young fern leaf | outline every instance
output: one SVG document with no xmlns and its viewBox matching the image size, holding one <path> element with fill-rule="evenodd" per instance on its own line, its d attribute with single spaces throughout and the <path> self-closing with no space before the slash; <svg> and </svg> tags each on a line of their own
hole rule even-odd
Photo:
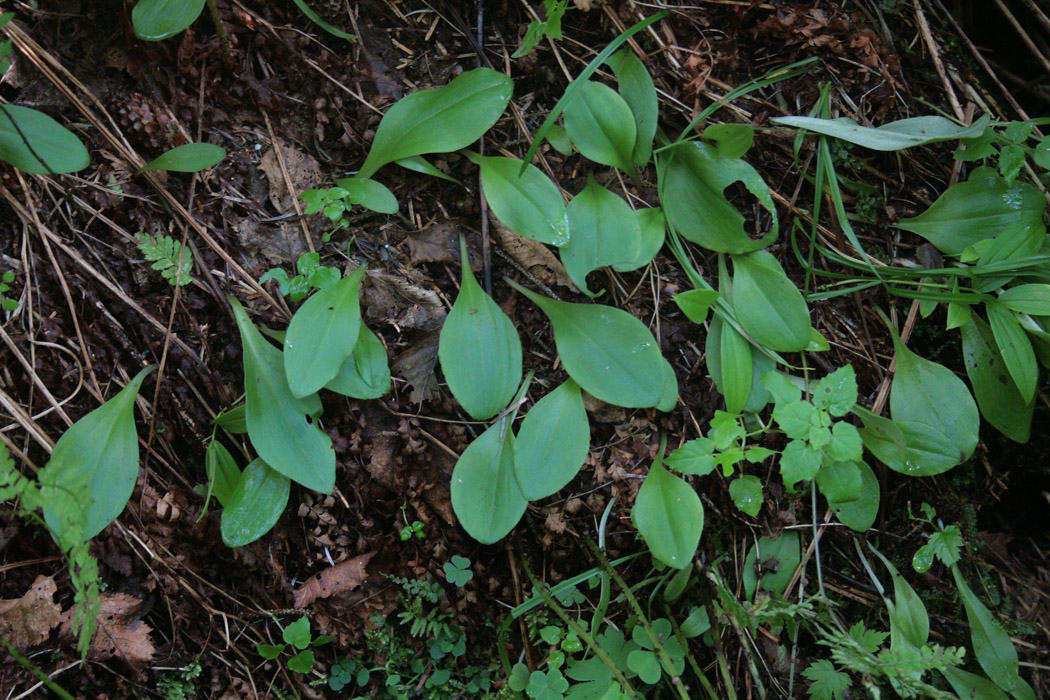
<svg viewBox="0 0 1050 700">
<path fill-rule="evenodd" d="M 176 242 L 171 236 L 161 235 L 154 237 L 144 233 L 136 235 L 137 246 L 148 262 L 153 262 L 152 268 L 160 272 L 163 278 L 172 286 L 186 286 L 194 281 L 191 275 L 193 260 L 192 255 L 189 250 L 184 250 L 184 245 Z"/>
</svg>

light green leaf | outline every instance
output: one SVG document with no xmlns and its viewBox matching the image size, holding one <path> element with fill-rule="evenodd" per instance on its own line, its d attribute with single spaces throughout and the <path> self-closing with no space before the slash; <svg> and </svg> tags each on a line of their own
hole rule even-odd
<svg viewBox="0 0 1050 700">
<path fill-rule="evenodd" d="M 509 284 L 533 301 L 548 317 L 552 323 L 557 349 L 568 373 L 583 390 L 606 403 L 632 408 L 643 408 L 664 404 L 671 383 L 677 383 L 666 359 L 661 355 L 657 342 L 645 325 L 625 311 L 604 305 L 576 304 L 551 299 L 527 290 L 509 280 Z"/>
<path fill-rule="evenodd" d="M 219 442 L 213 439 L 209 443 L 205 456 L 206 466 L 206 473 L 209 480 L 209 491 L 219 502 L 224 507 L 229 503 L 241 476 L 241 472 L 229 451 Z"/>
<path fill-rule="evenodd" d="M 853 366 L 847 365 L 834 371 L 817 382 L 813 390 L 813 402 L 819 408 L 828 411 L 832 416 L 839 417 L 845 416 L 857 402 L 858 390 Z"/>
<path fill-rule="evenodd" d="M 991 119 L 988 115 L 983 115 L 970 126 L 960 126 L 948 119 L 938 116 L 913 117 L 892 122 L 876 128 L 860 126 L 850 118 L 825 119 L 795 116 L 772 118 L 771 122 L 778 125 L 791 126 L 835 138 L 878 151 L 893 151 L 932 143 L 980 136 Z"/>
<path fill-rule="evenodd" d="M 420 156 L 413 156 L 396 160 L 396 164 L 408 170 L 434 177 L 458 184 L 462 184 L 459 181 L 445 173 Z"/>
<path fill-rule="evenodd" d="M 845 462 L 859 461 L 862 457 L 863 447 L 862 440 L 856 427 L 849 423 L 841 421 L 833 423 L 831 439 L 825 449 L 827 457 L 832 461 Z"/>
<path fill-rule="evenodd" d="M 4 161 L 24 172 L 34 174 L 46 174 L 50 171 L 57 174 L 74 172 L 86 168 L 90 162 L 88 151 L 78 137 L 46 114 L 33 109 L 16 105 L 0 105 L 0 161 Z"/>
<path fill-rule="evenodd" d="M 136 34 L 139 38 L 149 41 L 156 41 L 165 39 L 180 33 L 192 24 L 200 14 L 205 4 L 205 0 L 140 0 L 132 10 L 132 24 Z"/>
<path fill-rule="evenodd" d="M 307 487 L 320 492 L 332 493 L 335 475 L 335 455 L 329 438 L 306 418 L 320 415 L 321 405 L 316 393 L 299 399 L 291 391 L 286 378 L 282 353 L 267 341 L 253 325 L 237 299 L 228 295 L 242 339 L 246 400 L 246 423 L 250 440 L 261 458 L 273 469 Z"/>
<path fill-rule="evenodd" d="M 657 93 L 650 74 L 636 54 L 629 47 L 623 49 L 609 57 L 606 62 L 612 69 L 617 79 L 619 93 L 630 108 L 633 115 L 636 129 L 636 138 L 632 154 L 633 162 L 640 166 L 646 165 L 651 157 L 652 143 L 656 132 L 659 106 Z"/>
<path fill-rule="evenodd" d="M 617 263 L 612 265 L 613 269 L 619 272 L 633 271 L 650 263 L 663 246 L 665 239 L 665 220 L 661 207 L 638 209 L 633 213 L 637 219 L 640 232 L 639 253 L 633 260 L 625 263 Z"/>
<path fill-rule="evenodd" d="M 706 248 L 718 252 L 741 254 L 765 248 L 776 239 L 778 227 L 776 210 L 768 187 L 759 174 L 745 161 L 723 157 L 714 146 L 696 142 L 683 142 L 661 153 L 657 160 L 660 196 L 668 220 L 683 237 Z M 744 229 L 744 217 L 725 199 L 724 190 L 735 182 L 741 182 L 771 216 L 770 232 L 755 240 Z"/>
<path fill-rule="evenodd" d="M 971 700 L 1007 700 L 1009 696 L 994 683 L 986 678 L 954 667 L 946 667 L 939 670 L 948 682 L 955 693 L 959 698 L 965 698 Z"/>
<path fill-rule="evenodd" d="M 513 83 L 509 77 L 488 68 L 478 68 L 463 73 L 443 87 L 417 91 L 400 100 L 388 110 L 381 121 L 368 156 L 359 173 L 360 177 L 369 178 L 381 167 L 387 163 L 428 153 L 454 151 L 469 146 L 494 125 L 504 111 L 512 93 Z"/>
<path fill-rule="evenodd" d="M 484 544 L 495 543 L 511 531 L 525 512 L 527 501 L 522 494 L 515 477 L 514 435 L 509 426 L 498 420 L 466 448 L 455 465 L 451 483 L 451 499 L 453 508 L 463 527 L 473 538 Z"/>
<path fill-rule="evenodd" d="M 282 638 L 284 642 L 293 646 L 299 649 L 306 649 L 310 644 L 311 639 L 310 630 L 310 619 L 305 615 L 286 626 L 282 631 Z"/>
<path fill-rule="evenodd" d="M 835 501 L 829 498 L 828 505 L 834 512 L 839 521 L 856 532 L 867 532 L 875 522 L 880 502 L 880 492 L 878 480 L 873 470 L 864 462 L 856 462 L 862 485 L 860 498 L 850 501 Z M 827 497 L 827 493 L 822 489 L 822 493 Z M 818 474 L 818 485 L 820 482 L 820 474 Z"/>
<path fill-rule="evenodd" d="M 633 152 L 636 139 L 636 128 L 633 114 L 626 101 L 616 91 L 601 83 L 588 81 L 580 85 L 572 99 L 564 105 L 564 122 L 567 133 L 582 155 L 591 160 L 604 165 L 616 167 L 627 173 L 634 173 Z"/>
<path fill-rule="evenodd" d="M 750 344 L 733 327 L 723 323 L 718 318 L 711 322 L 709 338 L 715 337 L 719 343 L 720 370 L 723 395 L 725 399 L 728 413 L 741 413 L 752 390 L 753 375 L 752 354 Z M 717 320 L 719 327 L 717 334 L 713 331 Z"/>
<path fill-rule="evenodd" d="M 555 150 L 563 155 L 568 156 L 572 154 L 573 149 L 572 142 L 563 126 L 554 124 L 547 133 L 546 138 Z"/>
<path fill-rule="evenodd" d="M 1037 386 L 1039 372 L 1034 350 L 1028 336 L 1022 328 L 1013 312 L 997 302 L 989 301 L 985 305 L 994 339 L 1004 363 L 1024 403 L 1033 403 Z"/>
<path fill-rule="evenodd" d="M 337 376 L 343 363 L 352 353 L 359 335 L 361 318 L 358 289 L 366 268 L 361 264 L 352 274 L 338 282 L 332 291 L 320 289 L 300 307 L 292 317 L 285 337 L 283 359 L 288 385 L 293 395 L 300 398 L 314 394 Z"/>
<path fill-rule="evenodd" d="M 960 255 L 966 247 L 1017 229 L 1027 231 L 1043 229 L 1042 217 L 1046 203 L 1039 191 L 1030 185 L 1020 182 L 1009 184 L 989 168 L 978 168 L 971 175 L 968 181 L 959 183 L 949 188 L 924 212 L 918 216 L 900 220 L 897 226 L 923 237 L 945 254 Z"/>
<path fill-rule="evenodd" d="M 849 675 L 838 670 L 831 661 L 823 659 L 812 662 L 801 674 L 812 682 L 806 692 L 812 700 L 847 700 L 852 696 L 848 691 L 853 686 Z"/>
<path fill-rule="evenodd" d="M 712 472 L 715 466 L 713 455 L 714 449 L 714 442 L 709 438 L 697 438 L 687 442 L 670 454 L 665 461 L 667 467 L 682 473 L 700 476 L 704 476 Z"/>
<path fill-rule="evenodd" d="M 315 660 L 315 656 L 314 651 L 310 649 L 306 649 L 289 658 L 287 662 L 288 667 L 291 671 L 302 674 L 307 674 L 312 670 Z M 297 0 L 297 2 L 302 2 L 302 0 Z"/>
<path fill-rule="evenodd" d="M 390 391 L 391 379 L 386 349 L 380 339 L 365 325 L 361 324 L 357 340 L 352 353 L 342 364 L 336 377 L 325 385 L 326 389 L 357 399 L 377 399 Z"/>
<path fill-rule="evenodd" d="M 856 500 L 862 496 L 864 490 L 861 471 L 856 462 L 841 461 L 826 465 L 821 468 L 816 477 L 818 486 L 821 493 L 830 503 L 848 503 Z"/>
<path fill-rule="evenodd" d="M 785 591 L 801 561 L 801 554 L 799 536 L 796 531 L 785 531 L 775 538 L 760 538 L 756 545 L 752 546 L 745 558 L 742 578 L 747 599 L 752 600 L 758 588 L 780 595 Z M 756 565 L 759 561 L 763 563 L 762 571 L 766 571 L 759 580 L 757 573 Z M 771 561 L 776 563 L 773 567 L 767 569 L 764 565 Z"/>
<path fill-rule="evenodd" d="M 749 343 L 737 332 L 736 337 L 730 340 L 734 348 L 733 356 L 740 365 L 736 367 L 731 367 L 729 387 L 738 392 L 748 391 L 742 410 L 744 412 L 753 413 L 761 411 L 770 400 L 769 393 L 765 386 L 758 379 L 775 368 L 775 362 L 763 353 L 753 353 Z M 705 346 L 708 370 L 717 389 L 725 396 L 724 368 L 722 330 L 730 327 L 723 323 L 720 316 L 714 316 L 711 320 Z M 750 357 L 751 376 L 748 388 L 744 387 L 747 357 Z M 733 401 L 739 404 L 739 396 Z"/>
<path fill-rule="evenodd" d="M 731 482 L 729 486 L 729 493 L 738 509 L 748 515 L 754 517 L 759 513 L 763 504 L 763 492 L 761 479 L 752 475 L 744 475 Z"/>
<path fill-rule="evenodd" d="M 457 400 L 475 420 L 487 420 L 506 407 L 516 391 L 522 372 L 522 350 L 517 331 L 512 322 L 494 301 L 481 289 L 471 271 L 465 239 L 461 237 L 460 242 L 462 273 L 461 289 L 440 333 L 438 354 L 448 387 Z"/>
<path fill-rule="evenodd" d="M 665 469 L 662 463 L 666 440 L 662 440 L 661 447 L 654 462 L 639 491 L 632 512 L 632 521 L 656 559 L 675 569 L 680 569 L 690 565 L 699 543 L 703 527 L 704 511 L 699 497 L 691 486 Z"/>
<path fill-rule="evenodd" d="M 570 239 L 567 211 L 557 186 L 535 166 L 527 165 L 522 172 L 522 161 L 512 158 L 480 156 L 467 151 L 466 156 L 481 168 L 482 186 L 489 205 L 499 220 L 514 232 L 527 238 L 556 246 L 566 245 Z"/>
<path fill-rule="evenodd" d="M 673 300 L 682 311 L 693 323 L 705 323 L 711 305 L 719 298 L 718 290 L 708 290 L 694 289 L 674 295 Z"/>
<path fill-rule="evenodd" d="M 918 649 L 926 644 L 929 634 L 929 618 L 924 604 L 914 590 L 897 570 L 886 558 L 876 551 L 879 557 L 890 572 L 894 585 L 894 600 L 886 603 L 889 610 L 891 620 L 891 635 L 895 631 L 902 635 L 907 642 Z M 892 628 L 895 621 L 896 631 Z"/>
<path fill-rule="evenodd" d="M 1008 371 L 997 348 L 992 331 L 985 322 L 975 315 L 961 328 L 962 348 L 964 362 L 980 412 L 986 421 L 1009 438 L 1020 443 L 1026 443 L 1030 436 L 1032 418 L 1034 411 L 1034 401 L 1026 402 L 1022 397 Z"/>
<path fill-rule="evenodd" d="M 342 31 L 332 25 L 323 19 L 302 0 L 293 0 L 299 9 L 314 23 L 321 28 L 334 36 L 350 41 L 355 41 L 357 37 Z"/>
<path fill-rule="evenodd" d="M 242 404 L 221 413 L 212 421 L 215 425 L 224 429 L 233 434 L 242 434 L 247 432 L 247 428 L 245 416 L 245 406 Z"/>
<path fill-rule="evenodd" d="M 587 185 L 569 204 L 566 210 L 571 234 L 570 241 L 559 250 L 560 258 L 570 278 L 580 290 L 592 297 L 598 296 L 587 288 L 586 275 L 595 269 L 617 263 L 628 263 L 639 258 L 641 233 L 638 220 L 634 212 L 623 199 L 597 183 L 592 177 L 588 177 Z"/>
<path fill-rule="evenodd" d="M 795 439 L 789 442 L 782 451 L 780 463 L 780 470 L 783 481 L 789 493 L 793 493 L 795 484 L 801 481 L 806 482 L 816 477 L 821 467 L 822 455 L 820 451 L 809 446 L 802 440 Z"/>
<path fill-rule="evenodd" d="M 732 302 L 739 322 L 743 328 L 757 343 L 771 350 L 788 352 L 805 350 L 810 341 L 810 322 L 808 308 L 799 290 L 788 278 L 777 260 L 766 251 L 757 251 L 749 254 L 733 256 L 734 269 Z"/>
<path fill-rule="evenodd" d="M 527 413 L 520 427 L 515 444 L 514 455 L 515 475 L 522 494 L 528 500 L 537 500 L 558 492 L 574 478 L 584 463 L 590 449 L 590 433 L 588 420 L 579 386 L 570 378 L 535 404 Z"/>
<path fill-rule="evenodd" d="M 706 139 L 716 142 L 719 153 L 726 158 L 741 158 L 752 146 L 754 139 L 754 129 L 750 124 L 726 123 L 724 124 L 712 124 L 706 127 L 702 135 Z"/>
<path fill-rule="evenodd" d="M 1050 284 L 1022 284 L 1011 287 L 1000 294 L 997 300 L 1005 307 L 1013 311 L 1034 315 L 1050 316 Z"/>
<path fill-rule="evenodd" d="M 222 513 L 221 522 L 221 533 L 223 541 L 228 547 L 239 547 L 249 544 L 265 534 L 274 526 L 287 505 L 290 491 L 289 478 L 272 469 L 260 459 L 255 459 L 245 469 Z"/>
<path fill-rule="evenodd" d="M 359 177 L 335 179 L 335 183 L 347 191 L 346 199 L 351 203 L 379 213 L 388 214 L 395 214 L 398 210 L 399 206 L 396 198 L 388 188 L 375 180 Z"/>
<path fill-rule="evenodd" d="M 37 475 L 46 499 L 49 491 L 85 479 L 91 501 L 87 508 L 84 539 L 92 539 L 120 515 L 132 494 L 139 472 L 139 447 L 133 412 L 135 399 L 143 381 L 157 366 L 151 365 L 142 370 L 115 396 L 80 419 L 61 436 L 55 446 L 48 464 Z M 57 543 L 62 537 L 62 518 L 48 498 L 42 513 Z"/>
<path fill-rule="evenodd" d="M 189 143 L 169 150 L 139 169 L 136 174 L 150 170 L 159 170 L 179 172 L 197 172 L 213 166 L 220 162 L 226 155 L 225 149 L 216 145 L 205 143 Z"/>
</svg>

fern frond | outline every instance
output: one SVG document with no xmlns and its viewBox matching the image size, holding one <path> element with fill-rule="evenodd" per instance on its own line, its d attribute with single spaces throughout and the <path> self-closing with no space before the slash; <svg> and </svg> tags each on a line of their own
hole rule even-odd
<svg viewBox="0 0 1050 700">
<path fill-rule="evenodd" d="M 154 237 L 144 233 L 136 235 L 137 246 L 148 262 L 153 262 L 152 268 L 160 272 L 162 276 L 170 285 L 175 286 L 177 279 L 180 286 L 189 285 L 193 280 L 191 273 L 193 260 L 191 252 L 183 250 L 183 245 L 175 241 L 171 236 L 161 235 Z M 180 257 L 181 255 L 181 275 L 178 274 Z"/>
</svg>

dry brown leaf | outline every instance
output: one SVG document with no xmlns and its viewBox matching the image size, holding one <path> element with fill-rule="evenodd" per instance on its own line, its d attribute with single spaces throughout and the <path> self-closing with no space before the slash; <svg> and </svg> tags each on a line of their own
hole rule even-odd
<svg viewBox="0 0 1050 700">
<path fill-rule="evenodd" d="M 139 618 L 144 613 L 142 600 L 125 593 L 105 593 L 100 596 L 100 606 L 95 633 L 90 644 L 89 657 L 95 660 L 104 660 L 115 657 L 127 663 L 134 668 L 141 669 L 151 660 L 156 652 L 149 635 L 153 629 Z M 60 633 L 65 636 L 73 636 L 72 624 L 73 607 L 62 614 L 62 625 Z"/>
<path fill-rule="evenodd" d="M 265 174 L 269 182 L 269 199 L 276 209 L 283 213 L 294 211 L 293 197 L 298 197 L 303 191 L 317 187 L 322 181 L 323 177 L 318 161 L 308 154 L 278 140 L 290 182 L 295 191 L 290 192 L 273 145 L 263 156 L 260 163 L 260 168 Z"/>
<path fill-rule="evenodd" d="M 53 628 L 59 624 L 61 617 L 61 607 L 53 602 L 53 596 L 56 591 L 56 585 L 52 577 L 38 576 L 27 592 L 19 599 L 0 600 L 0 635 L 16 647 L 28 647 L 44 642 Z"/>
<path fill-rule="evenodd" d="M 528 273 L 546 285 L 556 284 L 574 291 L 579 291 L 568 276 L 564 266 L 547 246 L 540 242 L 525 238 L 514 233 L 494 220 L 492 229 L 503 250 Z"/>
<path fill-rule="evenodd" d="M 362 287 L 361 295 L 367 318 L 382 319 L 399 329 L 434 330 L 441 328 L 447 313 L 436 293 L 417 284 L 409 277 L 410 271 L 405 271 L 404 275 L 394 275 L 375 270 L 369 270 L 367 274 L 367 284 Z"/>
<path fill-rule="evenodd" d="M 324 570 L 313 576 L 304 583 L 302 587 L 294 592 L 294 608 L 303 608 L 320 598 L 326 598 L 355 590 L 368 578 L 366 567 L 375 552 L 363 554 Z"/>
<path fill-rule="evenodd" d="M 434 371 L 438 360 L 439 333 L 430 333 L 419 342 L 404 352 L 395 359 L 391 368 L 393 373 L 405 379 L 412 387 L 409 397 L 411 402 L 419 404 L 435 395 L 437 390 L 438 382 Z"/>
</svg>

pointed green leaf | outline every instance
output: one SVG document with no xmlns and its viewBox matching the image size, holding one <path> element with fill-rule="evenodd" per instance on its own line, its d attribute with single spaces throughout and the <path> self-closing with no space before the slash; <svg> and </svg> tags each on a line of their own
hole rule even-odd
<svg viewBox="0 0 1050 700">
<path fill-rule="evenodd" d="M 535 166 L 527 165 L 522 172 L 522 161 L 513 158 L 481 156 L 467 152 L 467 157 L 481 168 L 481 177 L 484 194 L 492 211 L 502 223 L 518 235 L 552 245 L 562 246 L 568 243 L 570 238 L 568 218 L 565 206 L 557 186 Z"/>
<path fill-rule="evenodd" d="M 470 269 L 465 240 L 461 238 L 462 283 L 459 295 L 447 317 L 440 333 L 438 354 L 448 387 L 457 400 L 475 420 L 487 420 L 503 410 L 514 395 L 522 374 L 522 353 L 520 339 L 512 322 L 494 301 L 479 286 Z"/>
<path fill-rule="evenodd" d="M 861 471 L 855 462 L 842 461 L 823 466 L 817 475 L 817 482 L 820 492 L 829 502 L 844 503 L 853 501 L 861 497 L 863 490 Z"/>
<path fill-rule="evenodd" d="M 313 490 L 330 493 L 334 487 L 335 469 L 335 456 L 330 438 L 306 417 L 320 415 L 321 405 L 316 393 L 299 399 L 291 391 L 285 374 L 283 354 L 267 341 L 252 324 L 237 298 L 228 297 L 236 319 L 242 341 L 246 399 L 246 421 L 249 437 L 260 457 L 273 469 Z"/>
<path fill-rule="evenodd" d="M 949 119 L 938 116 L 915 117 L 894 121 L 877 128 L 860 126 L 850 118 L 826 119 L 796 116 L 773 118 L 769 121 L 775 124 L 796 127 L 879 151 L 893 151 L 943 141 L 979 137 L 990 121 L 989 115 L 982 115 L 972 126 L 959 126 Z"/>
<path fill-rule="evenodd" d="M 597 268 L 620 263 L 628 263 L 639 257 L 641 236 L 638 220 L 635 213 L 623 199 L 597 183 L 593 178 L 589 176 L 587 186 L 569 204 L 566 210 L 571 238 L 559 251 L 561 260 L 569 276 L 580 290 L 592 297 L 599 296 L 589 290 L 586 283 L 586 275 Z"/>
<path fill-rule="evenodd" d="M 200 14 L 205 4 L 205 0 L 140 0 L 132 10 L 132 23 L 137 37 L 149 41 L 156 41 L 165 39 L 180 33 L 192 24 Z"/>
<path fill-rule="evenodd" d="M 411 171 L 449 181 L 457 184 L 461 184 L 459 181 L 445 173 L 420 156 L 412 156 L 410 157 L 396 160 L 395 163 L 404 168 Z"/>
<path fill-rule="evenodd" d="M 0 159 L 27 173 L 46 174 L 50 171 L 57 174 L 74 172 L 86 168 L 90 162 L 88 151 L 78 137 L 46 114 L 33 109 L 16 105 L 0 105 Z M 46 162 L 41 163 L 37 156 Z"/>
<path fill-rule="evenodd" d="M 963 359 L 981 415 L 994 427 L 1012 440 L 1025 444 L 1030 436 L 1032 418 L 1035 406 L 1034 401 L 1026 402 L 1022 397 L 1009 373 L 998 350 L 991 330 L 987 324 L 977 316 L 973 316 L 961 329 Z"/>
<path fill-rule="evenodd" d="M 665 440 L 638 493 L 632 512 L 632 521 L 656 559 L 675 569 L 681 569 L 690 565 L 699 543 L 703 527 L 704 511 L 700 498 L 692 487 L 682 479 L 670 473 L 662 464 Z"/>
<path fill-rule="evenodd" d="M 459 458 L 453 472 L 451 484 L 451 502 L 462 527 L 475 539 L 484 544 L 495 543 L 511 531 L 525 512 L 527 501 L 521 492 L 515 477 L 514 435 L 508 423 L 497 421 L 469 445 Z"/>
<path fill-rule="evenodd" d="M 719 153 L 727 158 L 741 158 L 753 146 L 754 136 L 754 128 L 748 124 L 727 123 L 723 124 L 711 124 L 704 129 L 703 138 L 716 142 Z"/>
<path fill-rule="evenodd" d="M 360 399 L 377 399 L 390 391 L 391 379 L 386 349 L 380 339 L 365 325 L 361 324 L 357 340 L 352 353 L 343 363 L 336 377 L 326 384 L 325 388 L 350 397 Z"/>
<path fill-rule="evenodd" d="M 751 345 L 733 327 L 723 323 L 717 316 L 711 322 L 708 336 L 707 347 L 710 368 L 712 360 L 717 361 L 719 378 L 720 389 L 725 399 L 728 413 L 740 413 L 744 408 L 752 391 L 753 371 Z M 718 348 L 712 357 L 712 347 L 717 344 Z"/>
<path fill-rule="evenodd" d="M 502 114 L 511 96 L 513 83 L 509 77 L 488 68 L 478 68 L 463 73 L 443 87 L 417 91 L 403 98 L 390 108 L 381 121 L 368 156 L 359 173 L 360 177 L 369 178 L 381 167 L 387 163 L 428 153 L 454 151 L 469 146 L 493 126 Z"/>
<path fill-rule="evenodd" d="M 1004 363 L 1021 397 L 1025 404 L 1033 402 L 1037 386 L 1039 372 L 1034 350 L 1028 336 L 1019 323 L 1013 312 L 997 302 L 989 301 L 985 305 L 994 339 Z"/>
<path fill-rule="evenodd" d="M 998 296 L 998 301 L 1005 307 L 1013 311 L 1034 315 L 1050 316 L 1050 284 L 1022 284 L 1011 287 Z"/>
<path fill-rule="evenodd" d="M 627 173 L 635 173 L 633 154 L 636 138 L 636 128 L 633 114 L 626 101 L 616 91 L 601 83 L 588 81 L 580 85 L 572 99 L 566 103 L 564 110 L 564 120 L 566 131 L 582 155 L 597 163 L 618 168 Z"/>
<path fill-rule="evenodd" d="M 618 81 L 618 92 L 627 104 L 633 114 L 636 130 L 636 138 L 632 154 L 633 162 L 640 166 L 646 165 L 651 157 L 652 146 L 657 126 L 659 105 L 657 93 L 648 70 L 630 47 L 623 49 L 609 57 L 606 62 L 612 69 Z"/>
<path fill-rule="evenodd" d="M 612 264 L 613 269 L 619 272 L 629 272 L 643 267 L 651 262 L 663 246 L 665 239 L 665 220 L 661 207 L 638 209 L 633 213 L 637 219 L 640 232 L 639 247 L 638 255 L 629 262 Z"/>
<path fill-rule="evenodd" d="M 320 288 L 292 317 L 285 337 L 283 358 L 285 371 L 292 394 L 301 398 L 315 393 L 337 376 L 343 363 L 352 353 L 357 341 L 360 329 L 360 307 L 358 289 L 366 268 L 362 264 L 349 276 L 340 280 L 331 292 Z"/>
<path fill-rule="evenodd" d="M 706 290 L 694 289 L 674 295 L 673 300 L 682 311 L 693 323 L 705 323 L 710 307 L 719 297 L 717 290 Z"/>
<path fill-rule="evenodd" d="M 733 256 L 734 269 L 733 284 L 733 303 L 737 318 L 743 328 L 757 343 L 771 350 L 788 352 L 805 350 L 810 341 L 810 322 L 808 308 L 799 290 L 788 278 L 777 260 L 766 251 L 758 251 L 749 254 Z"/>
<path fill-rule="evenodd" d="M 570 378 L 535 404 L 525 416 L 515 441 L 515 475 L 522 494 L 528 500 L 537 500 L 558 492 L 576 476 L 588 455 L 590 444 L 589 424 L 579 386 Z"/>
<path fill-rule="evenodd" d="M 859 430 L 865 447 L 887 466 L 895 471 L 911 476 L 931 476 L 945 472 L 963 461 L 966 457 L 951 437 L 936 427 L 917 421 L 903 421 L 886 419 L 858 406 L 853 409 L 863 420 L 865 427 Z"/>
<path fill-rule="evenodd" d="M 909 644 L 917 648 L 921 648 L 926 644 L 929 634 L 929 618 L 924 604 L 914 590 L 892 564 L 886 558 L 876 551 L 879 557 L 890 572 L 894 586 L 894 601 L 887 603 L 891 616 L 891 622 L 895 621 L 897 625 L 897 630 Z"/>
<path fill-rule="evenodd" d="M 245 408 L 243 404 L 220 413 L 213 421 L 214 425 L 222 428 L 233 434 L 244 434 L 247 430 L 245 415 Z"/>
<path fill-rule="evenodd" d="M 297 7 L 313 22 L 322 29 L 336 37 L 344 39 L 348 41 L 354 41 L 358 38 L 356 36 L 342 31 L 332 25 L 323 19 L 313 10 L 306 4 L 305 0 L 293 0 Z"/>
<path fill-rule="evenodd" d="M 335 179 L 335 183 L 347 191 L 346 199 L 352 204 L 358 205 L 375 212 L 387 214 L 395 214 L 398 210 L 399 206 L 396 198 L 388 188 L 374 180 L 358 176 L 359 177 Z"/>
<path fill-rule="evenodd" d="M 213 166 L 220 162 L 226 155 L 225 149 L 216 145 L 205 143 L 189 143 L 167 151 L 138 170 L 136 174 L 149 170 L 159 170 L 179 172 L 197 172 Z"/>
<path fill-rule="evenodd" d="M 238 547 L 246 545 L 265 535 L 276 523 L 287 505 L 290 492 L 290 480 L 285 476 L 272 469 L 260 459 L 255 459 L 245 468 L 221 516 L 221 531 L 223 542 L 230 547 Z"/>
<path fill-rule="evenodd" d="M 661 354 L 655 338 L 644 324 L 623 310 L 603 305 L 577 304 L 558 301 L 537 294 L 508 281 L 513 287 L 533 301 L 548 317 L 552 323 L 557 349 L 569 375 L 588 393 L 607 403 L 630 408 L 642 408 L 665 404 L 674 370 L 668 372 L 668 364 Z"/>
<path fill-rule="evenodd" d="M 133 411 L 135 399 L 143 381 L 157 366 L 151 365 L 142 370 L 115 396 L 79 420 L 60 437 L 47 464 L 38 474 L 39 483 L 45 490 L 86 478 L 91 502 L 88 507 L 84 538 L 89 539 L 98 534 L 120 515 L 132 494 L 139 472 L 139 446 Z M 62 535 L 61 519 L 53 506 L 45 505 L 43 509 L 45 520 L 58 542 Z"/>
<path fill-rule="evenodd" d="M 546 138 L 554 149 L 563 155 L 568 156 L 572 154 L 573 150 L 572 143 L 564 127 L 557 125 L 553 125 L 547 133 Z"/>
<path fill-rule="evenodd" d="M 858 498 L 848 501 L 838 501 L 828 498 L 828 505 L 834 512 L 839 521 L 856 532 L 865 532 L 870 529 L 876 519 L 880 502 L 880 490 L 878 480 L 874 471 L 863 461 L 854 463 L 858 470 L 861 482 L 861 492 Z M 821 490 L 827 499 L 828 495 L 821 486 Z M 818 477 L 818 485 L 821 474 L 826 470 L 822 470 Z"/>
<path fill-rule="evenodd" d="M 1009 696 L 993 682 L 981 676 L 953 667 L 946 667 L 939 670 L 948 682 L 955 693 L 959 698 L 965 698 L 975 700 L 1007 700 Z"/>
<path fill-rule="evenodd" d="M 209 487 L 212 495 L 214 495 L 221 505 L 225 507 L 229 502 L 240 480 L 241 472 L 229 451 L 219 442 L 213 439 L 209 443 L 206 453 L 206 473 L 209 480 Z"/>
</svg>

